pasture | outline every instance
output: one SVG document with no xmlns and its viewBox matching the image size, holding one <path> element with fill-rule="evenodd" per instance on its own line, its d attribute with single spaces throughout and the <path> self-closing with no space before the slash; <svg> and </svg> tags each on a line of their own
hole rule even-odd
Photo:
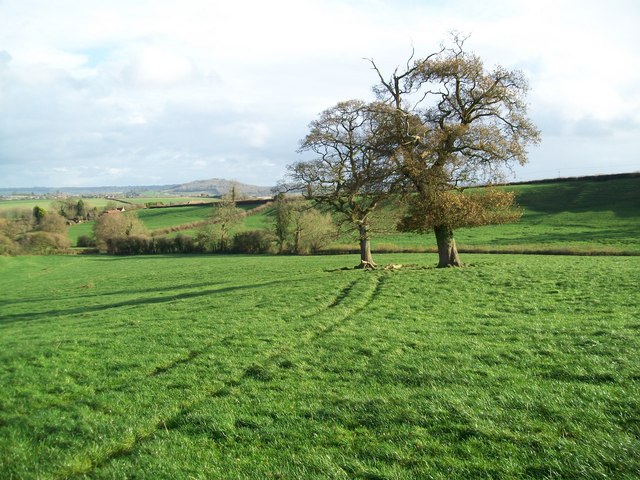
<svg viewBox="0 0 640 480">
<path fill-rule="evenodd" d="M 625 254 L 640 255 L 640 177 L 603 180 L 584 180 L 542 184 L 518 185 L 503 187 L 516 192 L 518 203 L 524 212 L 518 223 L 456 230 L 456 240 L 461 251 L 526 253 L 537 252 L 596 254 Z M 402 208 L 393 204 L 381 209 L 381 219 L 372 238 L 373 251 L 412 251 L 416 252 L 435 251 L 435 239 L 433 234 L 400 233 L 395 231 L 395 223 Z M 137 214 L 149 230 L 164 233 L 175 230 L 184 235 L 196 235 L 197 229 L 192 226 L 207 220 L 211 213 L 211 208 L 206 206 L 187 206 L 175 208 L 138 210 Z M 268 209 L 248 216 L 233 230 L 273 229 L 274 215 L 272 209 Z M 81 235 L 92 236 L 93 222 L 69 226 L 68 235 L 74 246 Z M 328 251 L 356 250 L 357 246 L 354 236 L 344 235 L 327 247 Z M 142 197 L 126 200 L 139 203 L 153 201 L 176 202 L 202 199 L 187 197 Z M 43 201 L 0 201 L 0 212 L 16 207 L 31 208 Z M 106 205 L 106 199 L 86 199 L 89 207 Z M 239 207 L 249 210 L 259 204 L 246 204 Z"/>
<path fill-rule="evenodd" d="M 510 252 L 540 252 L 599 253 L 616 254 L 625 253 L 640 254 L 640 177 L 603 180 L 582 180 L 543 184 L 515 185 L 502 188 L 516 192 L 517 203 L 523 210 L 523 217 L 517 223 L 460 229 L 455 233 L 458 246 L 463 250 Z M 435 240 L 433 236 L 393 232 L 393 225 L 383 224 L 386 230 L 375 236 L 372 241 L 373 248 L 414 250 L 434 248 Z"/>
<path fill-rule="evenodd" d="M 55 202 L 53 199 L 18 199 L 14 200 L 0 200 L 0 212 L 17 209 L 18 210 L 26 209 L 27 210 L 32 210 L 36 206 L 40 206 L 46 210 L 50 209 Z M 105 198 L 83 198 L 83 200 L 87 206 L 87 208 L 91 208 L 96 207 L 100 209 L 106 207 L 109 202 L 113 202 L 115 201 Z M 124 205 L 116 202 L 120 206 Z"/>
<path fill-rule="evenodd" d="M 287 257 L 209 256 L 137 257 L 71 256 L 0 258 L 0 478 L 30 478 L 402 479 L 409 478 L 637 478 L 640 474 L 640 295 L 640 257 L 492 256 L 464 255 L 467 268 L 434 270 L 435 254 L 377 255 L 378 262 L 410 265 L 397 271 L 342 271 L 358 262 L 355 256 Z"/>
</svg>

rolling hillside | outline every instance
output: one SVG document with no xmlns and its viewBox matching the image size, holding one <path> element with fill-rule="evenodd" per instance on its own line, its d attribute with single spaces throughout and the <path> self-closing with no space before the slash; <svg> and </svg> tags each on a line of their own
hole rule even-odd
<svg viewBox="0 0 640 480">
<path fill-rule="evenodd" d="M 239 182 L 215 178 L 214 179 L 195 181 L 164 189 L 163 192 L 174 194 L 193 193 L 204 193 L 212 195 L 224 195 L 230 192 L 234 185 L 240 194 L 251 197 L 257 197 L 270 196 L 272 187 L 266 186 L 258 186 L 246 184 Z"/>
<path fill-rule="evenodd" d="M 610 179 L 589 178 L 551 183 L 521 184 L 502 187 L 516 192 L 519 205 L 523 208 L 523 216 L 518 223 L 458 230 L 455 235 L 461 251 L 527 253 L 531 252 L 601 254 L 640 254 L 640 176 Z M 394 226 L 400 212 L 399 207 L 392 205 L 381 210 L 378 232 L 372 237 L 373 252 L 432 251 L 436 248 L 433 236 L 396 232 Z M 151 231 L 175 229 L 192 236 L 197 231 L 187 225 L 206 220 L 210 213 L 210 207 L 200 206 L 181 207 L 138 211 L 138 215 Z M 273 223 L 273 212 L 268 209 L 245 218 L 240 230 L 270 228 Z M 356 249 L 355 239 L 344 234 L 340 239 L 328 247 L 327 251 L 340 252 Z M 69 235 L 74 243 L 80 235 L 91 235 L 92 223 L 70 226 Z M 32 208 L 35 201 L 0 201 L 0 211 L 11 207 Z M 138 203 L 144 203 L 150 199 L 130 199 Z M 88 199 L 87 204 L 94 205 L 97 199 Z M 193 188 L 206 185 L 192 184 Z M 244 205 L 248 209 L 253 205 Z M 183 197 L 188 201 L 191 197 Z"/>
<path fill-rule="evenodd" d="M 464 251 L 509 251 L 513 252 L 542 251 L 557 253 L 564 250 L 585 253 L 640 253 L 640 177 L 604 180 L 583 180 L 554 183 L 515 185 L 502 187 L 516 192 L 518 203 L 523 210 L 523 217 L 516 223 L 457 230 L 456 235 L 459 248 Z M 395 247 L 409 250 L 434 248 L 435 240 L 431 235 L 403 234 L 394 232 L 382 233 L 373 240 L 374 249 L 391 250 Z"/>
</svg>

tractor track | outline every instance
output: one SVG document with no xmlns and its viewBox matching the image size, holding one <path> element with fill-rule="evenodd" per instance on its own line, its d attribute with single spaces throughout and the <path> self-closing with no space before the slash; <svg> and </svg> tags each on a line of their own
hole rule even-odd
<svg viewBox="0 0 640 480">
<path fill-rule="evenodd" d="M 254 373 L 255 363 L 245 367 L 241 376 L 228 379 L 219 383 L 214 387 L 205 388 L 199 395 L 178 405 L 177 410 L 134 433 L 134 438 L 114 447 L 99 458 L 92 459 L 85 470 L 73 472 L 60 472 L 59 478 L 87 476 L 117 459 L 135 454 L 144 444 L 152 440 L 160 432 L 170 432 L 175 426 L 180 424 L 180 420 L 202 403 L 226 396 L 231 388 L 237 388 L 252 379 L 258 378 Z M 374 273 L 369 276 L 351 281 L 339 291 L 333 300 L 319 311 L 302 316 L 302 319 L 326 314 L 334 318 L 319 329 L 307 331 L 295 347 L 301 348 L 329 335 L 342 327 L 376 300 L 390 275 L 383 273 Z M 198 350 L 194 350 L 166 365 L 157 367 L 150 372 L 149 377 L 169 374 L 176 369 L 194 361 L 214 345 L 209 344 Z M 281 347 L 277 347 L 262 359 L 259 365 L 265 367 L 272 367 L 285 350 Z M 353 295 L 357 288 L 367 283 L 371 284 L 362 292 L 356 292 L 359 296 L 354 300 Z M 336 319 L 335 310 L 345 309 Z"/>
</svg>

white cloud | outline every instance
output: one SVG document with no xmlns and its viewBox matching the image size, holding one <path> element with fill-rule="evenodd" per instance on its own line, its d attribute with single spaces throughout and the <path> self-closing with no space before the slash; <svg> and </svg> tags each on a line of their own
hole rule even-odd
<svg viewBox="0 0 640 480">
<path fill-rule="evenodd" d="M 150 85 L 154 86 L 167 87 L 176 85 L 182 83 L 188 83 L 192 80 L 194 72 L 194 68 L 191 61 L 183 56 L 155 47 L 146 47 L 137 52 L 132 67 L 132 76 L 135 83 L 143 87 Z"/>
<path fill-rule="evenodd" d="M 214 135 L 229 139 L 233 142 L 235 142 L 257 148 L 265 147 L 269 138 L 271 133 L 269 127 L 263 123 L 241 122 L 235 122 L 228 124 L 219 124 L 214 126 L 211 130 Z"/>
<path fill-rule="evenodd" d="M 387 72 L 404 63 L 413 44 L 419 56 L 434 50 L 452 28 L 472 34 L 467 45 L 483 57 L 489 66 L 497 63 L 524 70 L 531 82 L 531 115 L 543 129 L 543 145 L 532 153 L 532 165 L 518 173 L 522 176 L 540 170 L 546 159 L 561 153 L 565 162 L 578 168 L 588 160 L 608 164 L 595 156 L 607 148 L 583 149 L 578 143 L 588 137 L 598 138 L 599 145 L 610 145 L 625 168 L 636 156 L 633 142 L 619 141 L 640 136 L 640 32 L 640 8 L 635 1 L 554 1 L 460 0 L 434 3 L 405 0 L 294 0 L 215 2 L 204 0 L 76 1 L 6 0 L 0 4 L 0 186 L 62 185 L 68 181 L 146 183 L 151 171 L 161 184 L 213 176 L 274 183 L 296 157 L 295 151 L 307 125 L 320 111 L 345 98 L 371 98 L 370 88 L 376 79 L 363 57 L 372 57 Z M 90 173 L 82 167 L 88 163 L 101 166 Z M 71 169 L 63 175 L 53 169 Z M 72 180 L 69 171 L 81 172 Z"/>
</svg>

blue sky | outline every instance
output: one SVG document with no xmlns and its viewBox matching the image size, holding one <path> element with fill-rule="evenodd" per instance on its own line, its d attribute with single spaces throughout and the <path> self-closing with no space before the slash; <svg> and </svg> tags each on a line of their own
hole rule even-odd
<svg viewBox="0 0 640 480">
<path fill-rule="evenodd" d="M 108 2 L 93 0 L 0 0 L 0 187 L 166 184 L 216 177 L 263 185 L 274 184 L 297 158 L 298 143 L 317 114 L 341 100 L 353 98 L 372 99 L 371 87 L 377 79 L 362 57 L 373 57 L 386 72 L 405 62 L 413 44 L 418 56 L 434 51 L 453 29 L 472 35 L 466 45 L 484 59 L 487 66 L 499 65 L 523 70 L 530 81 L 529 113 L 542 132 L 542 144 L 530 150 L 530 162 L 510 177 L 519 180 L 640 170 L 640 4 L 634 0 L 587 1 L 558 0 L 554 1 L 460 0 L 445 1 L 323 0 L 241 0 L 230 2 L 203 0 L 112 0 Z"/>
</svg>

